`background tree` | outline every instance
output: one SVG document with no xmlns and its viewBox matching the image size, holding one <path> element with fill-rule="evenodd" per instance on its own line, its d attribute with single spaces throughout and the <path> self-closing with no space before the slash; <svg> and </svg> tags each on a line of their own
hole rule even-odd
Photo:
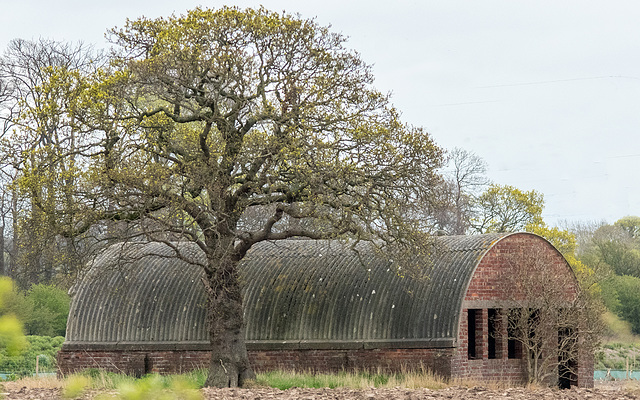
<svg viewBox="0 0 640 400">
<path fill-rule="evenodd" d="M 580 262 L 599 272 L 599 283 L 602 298 L 608 310 L 629 323 L 634 333 L 640 333 L 640 298 L 637 294 L 638 284 L 640 276 L 640 241 L 637 237 L 637 229 L 638 217 L 623 217 L 613 224 L 598 223 L 589 225 L 591 229 L 584 229 L 584 240 L 578 251 Z"/>
<path fill-rule="evenodd" d="M 10 189 L 10 184 L 13 180 L 13 169 L 8 154 L 0 152 L 0 275 L 8 276 L 11 269 L 11 264 L 7 262 L 6 254 L 11 254 L 7 250 L 7 243 L 9 242 L 6 238 L 11 229 L 7 229 L 11 221 L 12 209 L 12 192 Z M 11 88 L 6 80 L 0 77 L 0 143 L 6 143 L 11 131 L 15 105 L 11 96 Z"/>
<path fill-rule="evenodd" d="M 542 212 L 544 205 L 543 195 L 535 190 L 527 191 L 522 191 L 512 186 L 492 184 L 489 188 L 478 197 L 474 203 L 475 212 L 471 224 L 473 230 L 478 233 L 497 232 L 514 232 L 524 230 L 527 225 L 538 225 L 543 223 Z"/>
<path fill-rule="evenodd" d="M 70 223 L 56 217 L 57 213 L 69 215 L 73 207 L 71 191 L 75 184 L 74 177 L 76 167 L 73 152 L 78 150 L 82 140 L 78 139 L 74 121 L 73 99 L 82 89 L 78 79 L 81 73 L 89 73 L 101 57 L 82 44 L 75 45 L 47 40 L 29 41 L 17 39 L 10 42 L 6 51 L 0 59 L 0 79 L 6 88 L 4 106 L 0 113 L 0 117 L 10 129 L 11 135 L 6 132 L 0 152 L 4 182 L 5 204 L 11 204 L 12 235 L 11 274 L 24 289 L 28 288 L 32 283 L 62 281 L 68 286 L 68 279 L 86 260 L 78 250 L 78 240 L 60 236 L 58 227 Z M 63 206 L 68 210 L 64 213 L 58 213 Z"/>
<path fill-rule="evenodd" d="M 470 227 L 473 216 L 473 205 L 478 195 L 489 183 L 486 173 L 486 162 L 476 154 L 460 148 L 455 148 L 449 152 L 442 174 L 443 178 L 441 185 L 436 191 L 435 203 L 425 214 L 425 219 L 433 218 L 438 229 L 452 235 L 462 235 L 467 233 Z"/>
<path fill-rule="evenodd" d="M 427 200 L 439 179 L 436 172 L 442 161 L 441 151 L 424 131 L 402 123 L 387 97 L 373 88 L 371 70 L 354 52 L 344 48 L 345 38 L 309 20 L 264 10 L 226 8 L 211 10 L 197 8 L 183 16 L 155 19 L 140 18 L 110 32 L 116 47 L 109 67 L 94 74 L 76 74 L 74 87 L 84 86 L 63 110 L 70 126 L 82 133 L 83 144 L 57 151 L 57 160 L 81 166 L 73 171 L 72 213 L 45 207 L 66 236 L 72 237 L 98 227 L 108 227 L 122 239 L 139 238 L 163 242 L 175 250 L 176 255 L 194 263 L 176 242 L 184 240 L 194 241 L 205 254 L 205 287 L 209 297 L 208 316 L 213 352 L 207 385 L 236 386 L 252 375 L 243 338 L 242 301 L 237 265 L 256 242 L 296 237 L 371 240 L 397 248 L 404 246 L 418 252 L 424 239 L 424 225 L 413 208 L 417 200 Z M 62 81 L 55 73 L 43 87 L 56 94 Z M 40 180 L 21 180 L 21 188 L 41 188 Z M 260 209 L 250 224 L 244 216 Z"/>
<path fill-rule="evenodd" d="M 67 319 L 69 313 L 70 303 L 70 298 L 66 291 L 51 285 L 38 284 L 32 286 L 26 294 L 26 298 L 33 311 L 25 322 L 26 333 L 30 335 L 49 336 L 53 337 L 58 336 L 65 336 Z"/>
<path fill-rule="evenodd" d="M 640 217 L 636 216 L 627 216 L 617 220 L 614 224 L 614 226 L 618 227 L 625 231 L 630 239 L 640 239 Z"/>
<path fill-rule="evenodd" d="M 619 276 L 615 275 L 602 282 L 605 304 L 607 308 L 624 320 L 630 323 L 632 332 L 636 334 L 640 334 L 640 278 L 629 276 Z"/>
</svg>

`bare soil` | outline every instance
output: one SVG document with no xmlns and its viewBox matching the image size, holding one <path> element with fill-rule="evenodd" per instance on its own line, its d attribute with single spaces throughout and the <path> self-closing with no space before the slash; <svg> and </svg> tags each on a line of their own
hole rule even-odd
<svg viewBox="0 0 640 400">
<path fill-rule="evenodd" d="M 615 382 L 596 385 L 595 389 L 573 389 L 569 390 L 516 388 L 500 389 L 490 389 L 482 387 L 452 387 L 440 390 L 395 388 L 391 389 L 366 389 L 362 390 L 344 389 L 311 389 L 295 388 L 284 391 L 268 388 L 240 389 L 201 389 L 204 399 L 229 400 L 268 400 L 272 399 L 285 400 L 384 400 L 483 400 L 487 399 L 498 400 L 509 399 L 532 400 L 605 400 L 640 399 L 640 386 L 636 384 Z M 23 400 L 27 399 L 36 400 L 61 399 L 61 392 L 59 388 L 38 388 L 20 387 L 14 383 L 4 383 L 0 391 L 6 400 L 13 399 Z M 84 395 L 81 399 L 93 399 L 101 392 L 92 392 Z"/>
</svg>

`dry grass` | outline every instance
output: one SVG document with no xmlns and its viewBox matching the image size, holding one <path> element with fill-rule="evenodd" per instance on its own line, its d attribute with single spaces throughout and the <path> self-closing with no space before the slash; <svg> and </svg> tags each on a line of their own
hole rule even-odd
<svg viewBox="0 0 640 400">
<path fill-rule="evenodd" d="M 63 387 L 64 381 L 59 379 L 54 376 L 47 376 L 45 377 L 27 377 L 19 379 L 15 381 L 10 381 L 4 382 L 3 381 L 1 385 L 8 389 L 17 388 L 21 388 L 25 387 L 29 389 L 34 389 L 38 388 L 43 389 L 59 389 Z"/>
<path fill-rule="evenodd" d="M 466 379 L 447 380 L 424 368 L 418 371 L 404 371 L 393 374 L 385 373 L 381 370 L 371 371 L 365 371 L 343 372 L 334 374 L 288 371 L 275 371 L 258 374 L 256 382 L 251 383 L 251 387 L 272 387 L 284 390 L 292 387 L 317 388 L 335 388 L 342 387 L 354 389 L 383 388 L 397 388 L 416 389 L 423 388 L 435 390 L 454 386 L 470 388 L 481 387 L 488 389 L 499 390 L 522 385 L 505 379 L 492 382 L 483 382 Z"/>
<path fill-rule="evenodd" d="M 404 372 L 396 374 L 388 374 L 378 370 L 374 372 L 368 371 L 340 372 L 335 374 L 289 371 L 273 371 L 258 374 L 255 386 L 260 387 L 272 387 L 284 390 L 292 387 L 317 388 L 335 388 L 342 387 L 355 389 L 380 388 L 396 388 L 394 387 L 440 389 L 448 386 L 448 382 L 429 371 L 409 372 Z"/>
<path fill-rule="evenodd" d="M 426 369 L 418 371 L 405 371 L 394 374 L 386 373 L 382 370 L 345 372 L 330 374 L 288 371 L 275 371 L 259 374 L 256 381 L 248 382 L 247 389 L 276 388 L 284 390 L 295 387 L 302 388 L 334 388 L 367 389 L 376 388 L 391 389 L 395 388 L 416 389 L 424 388 L 434 390 L 443 389 L 448 387 L 483 388 L 491 390 L 500 390 L 516 386 L 510 381 L 483 382 L 468 380 L 446 380 Z M 199 387 L 204 383 L 204 371 L 173 377 L 149 377 L 137 380 L 128 376 L 95 370 L 82 375 L 72 375 L 61 380 L 55 377 L 25 378 L 12 382 L 2 383 L 7 390 L 19 390 L 24 387 L 32 389 L 59 389 L 64 398 L 74 398 L 87 391 L 119 391 L 129 388 L 149 390 L 149 382 L 154 379 L 152 386 L 161 386 L 168 388 L 175 386 L 182 386 L 184 382 L 191 382 L 186 386 L 194 388 Z M 637 386 L 629 391 L 640 390 Z"/>
</svg>

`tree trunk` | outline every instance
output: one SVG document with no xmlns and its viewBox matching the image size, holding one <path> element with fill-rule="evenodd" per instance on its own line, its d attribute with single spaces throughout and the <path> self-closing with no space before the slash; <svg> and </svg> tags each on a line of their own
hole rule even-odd
<svg viewBox="0 0 640 400">
<path fill-rule="evenodd" d="M 0 227 L 0 275 L 8 275 L 7 271 L 5 271 L 5 245 L 4 234 L 5 230 L 4 221 Z"/>
<path fill-rule="evenodd" d="M 247 379 L 255 379 L 255 375 L 250 367 L 244 337 L 244 326 L 242 304 L 242 295 L 237 273 L 237 262 L 230 260 L 214 260 L 210 259 L 206 285 L 209 300 L 208 311 L 209 332 L 212 348 L 211 362 L 208 377 L 205 385 L 215 387 L 233 387 L 242 386 Z"/>
<path fill-rule="evenodd" d="M 12 235 L 11 252 L 9 260 L 9 270 L 7 275 L 15 280 L 17 273 L 18 242 L 18 199 L 17 190 L 14 185 L 12 192 L 12 206 L 11 210 L 12 214 Z"/>
</svg>

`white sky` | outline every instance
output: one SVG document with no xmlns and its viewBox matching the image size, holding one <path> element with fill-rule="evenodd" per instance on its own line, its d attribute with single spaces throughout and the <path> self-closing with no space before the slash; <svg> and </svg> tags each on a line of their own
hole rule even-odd
<svg viewBox="0 0 640 400">
<path fill-rule="evenodd" d="M 127 18 L 168 16 L 172 13 L 181 14 L 194 6 L 218 7 L 224 4 L 256 7 L 261 4 L 272 10 L 299 13 L 348 36 L 348 46 L 360 52 L 363 59 L 374 66 L 377 89 L 392 92 L 394 104 L 402 111 L 405 122 L 426 128 L 443 148 L 461 147 L 476 153 L 489 163 L 488 175 L 495 183 L 512 185 L 524 190 L 536 189 L 546 196 L 545 220 L 552 225 L 560 221 L 606 220 L 612 222 L 626 215 L 640 215 L 640 137 L 640 1 L 543 0 L 468 0 L 322 1 L 264 0 L 260 1 L 118 0 L 99 2 L 83 0 L 5 0 L 0 8 L 0 50 L 13 38 L 35 39 L 41 37 L 90 43 L 105 48 L 104 33 L 110 28 L 123 25 Z"/>
</svg>

